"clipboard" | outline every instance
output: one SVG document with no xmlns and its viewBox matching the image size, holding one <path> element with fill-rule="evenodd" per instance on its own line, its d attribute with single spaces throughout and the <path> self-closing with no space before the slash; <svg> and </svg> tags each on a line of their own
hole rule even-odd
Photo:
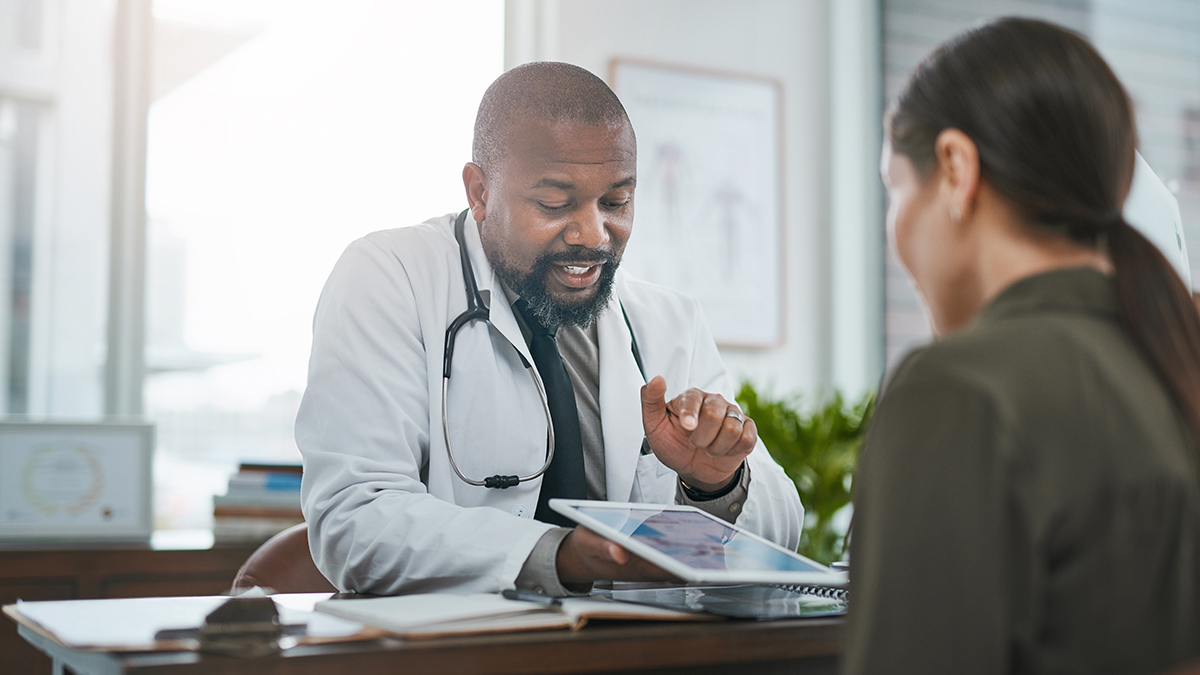
<svg viewBox="0 0 1200 675">
<path fill-rule="evenodd" d="M 50 640 L 69 648 L 108 652 L 197 651 L 200 645 L 199 638 L 190 631 L 203 625 L 206 617 L 231 598 L 227 596 L 193 596 L 166 598 L 135 598 L 20 602 L 3 607 L 3 612 L 19 624 Z M 281 642 L 284 647 L 370 640 L 382 637 L 383 632 L 360 623 L 313 611 L 315 603 L 330 598 L 332 593 L 306 593 L 269 595 L 276 605 L 281 623 L 286 626 L 303 626 L 303 632 L 293 627 Z M 156 635 L 163 631 L 167 639 L 156 639 Z"/>
</svg>

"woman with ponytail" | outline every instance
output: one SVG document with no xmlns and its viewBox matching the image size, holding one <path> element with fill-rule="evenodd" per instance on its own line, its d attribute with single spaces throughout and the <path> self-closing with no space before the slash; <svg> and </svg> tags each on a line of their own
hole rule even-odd
<svg viewBox="0 0 1200 675">
<path fill-rule="evenodd" d="M 941 47 L 916 69 L 887 116 L 882 170 L 889 197 L 888 228 L 897 253 L 925 301 L 938 339 L 912 354 L 891 375 L 879 403 L 856 476 L 855 525 L 851 551 L 850 611 L 845 664 L 848 673 L 1155 673 L 1200 655 L 1200 319 L 1183 284 L 1160 253 L 1120 217 L 1134 167 L 1136 135 L 1130 98 L 1099 54 L 1081 36 L 1043 21 L 1004 19 L 967 32 Z"/>
</svg>

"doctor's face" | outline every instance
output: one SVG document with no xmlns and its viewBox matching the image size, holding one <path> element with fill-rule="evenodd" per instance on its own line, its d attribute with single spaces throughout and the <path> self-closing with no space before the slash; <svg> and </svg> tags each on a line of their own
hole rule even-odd
<svg viewBox="0 0 1200 675">
<path fill-rule="evenodd" d="M 615 273 L 632 229 L 634 188 L 636 181 L 636 144 L 630 125 L 591 125 L 569 121 L 531 121 L 514 126 L 507 134 L 506 152 L 484 178 L 480 209 L 473 209 L 488 260 L 500 278 L 529 303 L 534 312 L 548 325 L 570 324 L 587 325 L 603 310 L 609 299 Z"/>
</svg>

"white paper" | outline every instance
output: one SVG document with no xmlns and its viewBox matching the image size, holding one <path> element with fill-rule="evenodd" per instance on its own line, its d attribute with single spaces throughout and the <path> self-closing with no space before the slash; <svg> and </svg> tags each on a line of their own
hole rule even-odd
<svg viewBox="0 0 1200 675">
<path fill-rule="evenodd" d="M 605 598 L 591 597 L 577 598 L 573 597 L 562 599 L 562 611 L 576 618 L 639 620 L 714 620 L 715 616 L 687 612 L 665 608 L 616 601 Z"/>
<path fill-rule="evenodd" d="M 18 611 L 64 644 L 78 648 L 139 650 L 152 648 L 155 644 L 155 635 L 159 630 L 198 628 L 204 623 L 205 617 L 229 598 L 224 596 L 202 596 L 198 597 L 111 599 L 26 602 L 17 603 Z M 307 638 L 331 638 L 355 635 L 363 629 L 361 624 L 311 612 L 314 603 L 330 597 L 330 593 L 273 595 L 283 624 L 307 624 Z"/>
<path fill-rule="evenodd" d="M 1179 207 L 1177 200 L 1140 155 L 1136 153 L 1136 161 L 1132 185 L 1124 206 L 1123 215 L 1128 222 L 1159 248 L 1178 273 L 1187 287 L 1191 289 L 1191 276 Z"/>
<path fill-rule="evenodd" d="M 418 594 L 402 596 L 362 599 L 336 599 L 317 603 L 316 610 L 401 634 L 406 634 L 436 626 L 501 617 L 517 617 L 524 614 L 537 613 L 565 616 L 533 603 L 509 600 L 494 594 L 455 595 L 451 594 Z M 556 624 L 563 624 L 563 618 L 558 618 Z"/>
<path fill-rule="evenodd" d="M 623 603 L 597 597 L 565 598 L 557 605 L 547 607 L 536 603 L 507 599 L 495 594 L 454 595 L 449 594 L 422 594 L 381 598 L 328 600 L 317 604 L 317 612 L 327 612 L 407 637 L 419 637 L 558 628 L 580 628 L 588 618 L 644 620 L 703 620 L 711 617 L 669 609 Z"/>
</svg>

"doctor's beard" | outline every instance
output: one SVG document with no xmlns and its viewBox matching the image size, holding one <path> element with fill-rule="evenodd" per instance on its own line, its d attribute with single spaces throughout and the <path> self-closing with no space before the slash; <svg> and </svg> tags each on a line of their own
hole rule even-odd
<svg viewBox="0 0 1200 675">
<path fill-rule="evenodd" d="M 525 300 L 529 308 L 542 324 L 549 327 L 572 325 L 586 328 L 602 314 L 611 297 L 619 259 L 610 251 L 580 247 L 573 247 L 566 251 L 541 256 L 535 262 L 531 271 L 523 277 L 510 268 L 503 259 L 490 261 L 496 274 L 521 298 Z M 595 282 L 595 291 L 589 299 L 576 303 L 565 303 L 555 299 L 547 290 L 546 281 L 553 265 L 569 262 L 603 263 L 599 279 Z"/>
</svg>

